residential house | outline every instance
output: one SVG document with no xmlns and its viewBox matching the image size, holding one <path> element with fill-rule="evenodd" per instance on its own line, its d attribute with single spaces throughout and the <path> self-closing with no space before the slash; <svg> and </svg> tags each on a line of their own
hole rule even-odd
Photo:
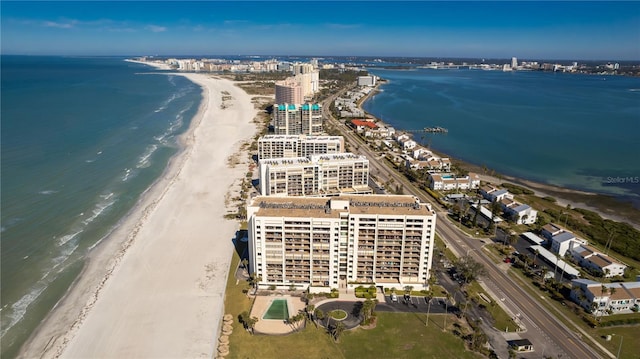
<svg viewBox="0 0 640 359">
<path fill-rule="evenodd" d="M 544 225 L 541 231 L 542 236 L 550 240 L 555 236 L 563 232 L 563 229 L 556 225 L 551 223 Z"/>
<path fill-rule="evenodd" d="M 574 247 L 582 244 L 587 245 L 587 240 L 577 238 L 572 232 L 564 231 L 556 235 L 551 238 L 551 247 L 552 251 L 562 256 L 563 256 L 570 250 Z"/>
<path fill-rule="evenodd" d="M 581 245 L 571 249 L 571 253 L 573 257 L 582 267 L 594 270 L 604 275 L 603 276 L 608 278 L 618 276 L 623 276 L 627 266 L 604 254 L 598 252 L 597 249 L 587 245 Z"/>
<path fill-rule="evenodd" d="M 572 290 L 569 297 L 585 309 L 597 314 L 605 315 L 610 313 L 613 314 L 621 314 L 637 312 L 640 305 L 640 281 L 631 282 L 601 283 L 586 279 L 576 279 L 572 281 Z"/>
</svg>

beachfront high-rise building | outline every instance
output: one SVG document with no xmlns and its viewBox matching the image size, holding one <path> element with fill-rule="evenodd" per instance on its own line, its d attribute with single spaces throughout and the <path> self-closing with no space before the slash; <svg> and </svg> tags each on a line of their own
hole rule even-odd
<svg viewBox="0 0 640 359">
<path fill-rule="evenodd" d="M 299 104 L 304 103 L 304 98 L 303 89 L 301 85 L 297 82 L 292 79 L 288 79 L 283 81 L 279 81 L 275 83 L 275 99 L 276 103 Z"/>
<path fill-rule="evenodd" d="M 295 75 L 300 74 L 311 73 L 315 71 L 313 64 L 309 63 L 294 63 L 292 67 L 294 76 Z"/>
<path fill-rule="evenodd" d="M 291 197 L 256 197 L 248 207 L 247 212 L 249 220 L 248 227 L 250 271 L 261 278 L 259 285 L 286 288 L 293 286 L 313 292 L 326 292 L 330 288 L 350 288 L 374 285 L 386 288 L 403 288 L 411 285 L 415 290 L 427 289 L 432 263 L 436 217 L 435 213 L 428 204 L 420 203 L 414 196 L 384 195 L 341 195 L 329 198 Z"/>
<path fill-rule="evenodd" d="M 371 193 L 368 183 L 369 177 L 369 162 L 366 157 L 347 153 L 313 155 L 309 158 L 305 157 L 266 159 L 259 161 L 260 169 L 260 184 L 261 194 L 267 196 L 307 196 L 334 195 L 342 193 Z"/>
<path fill-rule="evenodd" d="M 322 114 L 321 105 L 317 104 L 304 104 L 300 105 L 294 104 L 288 104 L 274 104 L 273 109 L 273 114 L 274 132 L 278 135 L 321 135 L 323 131 L 322 122 Z"/>
<path fill-rule="evenodd" d="M 302 88 L 303 96 L 311 96 L 319 90 L 319 74 L 318 70 L 313 72 L 310 72 L 297 74 L 292 78 L 294 82 L 295 80 Z"/>
<path fill-rule="evenodd" d="M 370 75 L 372 76 L 359 76 L 357 82 L 359 87 L 360 86 L 367 86 L 372 87 L 376 85 L 376 76 Z"/>
<path fill-rule="evenodd" d="M 518 65 L 518 61 L 516 57 L 512 57 L 511 62 L 511 67 L 512 69 L 516 69 Z"/>
<path fill-rule="evenodd" d="M 295 135 L 266 135 L 259 138 L 258 143 L 258 160 L 266 159 L 279 158 L 306 157 L 317 154 L 323 154 L 340 153 L 344 152 L 344 138 L 341 136 L 317 136 Z"/>
</svg>

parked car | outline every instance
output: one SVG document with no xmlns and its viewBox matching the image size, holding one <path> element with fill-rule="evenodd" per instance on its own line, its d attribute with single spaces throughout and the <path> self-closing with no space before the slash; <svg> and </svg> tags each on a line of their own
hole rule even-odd
<svg viewBox="0 0 640 359">
<path fill-rule="evenodd" d="M 398 299 L 396 294 L 395 293 L 391 293 L 390 298 L 391 301 L 394 302 L 398 302 Z"/>
</svg>

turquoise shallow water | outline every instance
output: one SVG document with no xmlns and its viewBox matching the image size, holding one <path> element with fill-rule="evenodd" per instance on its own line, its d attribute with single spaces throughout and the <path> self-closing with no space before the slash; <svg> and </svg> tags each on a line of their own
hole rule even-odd
<svg viewBox="0 0 640 359">
<path fill-rule="evenodd" d="M 369 99 L 364 105 L 365 110 L 398 129 L 412 130 L 441 125 L 449 129 L 448 135 L 415 134 L 414 138 L 454 157 L 510 175 L 559 186 L 613 195 L 634 202 L 640 209 L 640 162 L 637 157 L 640 152 L 640 78 L 537 72 L 511 72 L 472 70 L 435 70 L 431 69 L 397 70 L 371 69 L 372 73 L 390 81 L 380 87 L 382 91 Z"/>
<path fill-rule="evenodd" d="M 154 70 L 148 66 L 125 62 L 123 58 L 93 58 L 2 56 L 1 156 L 2 184 L 1 210 L 2 340 L 2 357 L 11 357 L 46 314 L 65 292 L 82 268 L 86 253 L 108 234 L 134 205 L 139 197 L 162 173 L 172 155 L 178 150 L 176 136 L 186 129 L 201 100 L 201 89 L 181 76 L 149 74 Z"/>
</svg>

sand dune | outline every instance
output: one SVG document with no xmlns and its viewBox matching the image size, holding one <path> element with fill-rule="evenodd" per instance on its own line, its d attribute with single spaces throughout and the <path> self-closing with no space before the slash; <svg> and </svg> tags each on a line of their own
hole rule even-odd
<svg viewBox="0 0 640 359">
<path fill-rule="evenodd" d="M 203 74 L 181 74 L 204 88 L 204 100 L 188 131 L 183 138 L 185 149 L 173 159 L 164 175 L 149 191 L 137 207 L 108 240 L 91 253 L 89 263 L 75 285 L 24 347 L 22 357 L 109 358 L 179 358 L 212 357 L 223 312 L 224 291 L 233 248 L 232 241 L 238 223 L 222 218 L 226 212 L 225 195 L 246 170 L 243 166 L 230 167 L 227 159 L 237 151 L 244 140 L 249 140 L 256 130 L 252 120 L 256 112 L 249 96 L 230 81 L 211 78 Z M 234 98 L 221 107 L 223 90 Z"/>
</svg>

